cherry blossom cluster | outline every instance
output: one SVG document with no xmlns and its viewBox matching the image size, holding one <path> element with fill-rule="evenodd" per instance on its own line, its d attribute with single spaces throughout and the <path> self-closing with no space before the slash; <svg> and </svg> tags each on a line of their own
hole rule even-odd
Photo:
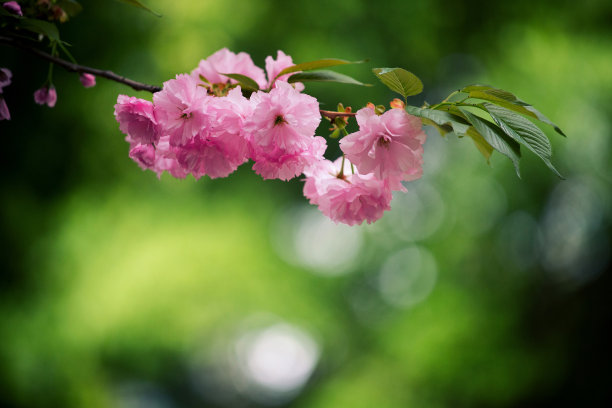
<svg viewBox="0 0 612 408">
<path fill-rule="evenodd" d="M 422 158 L 425 135 L 421 128 L 421 120 L 404 112 L 403 105 L 383 113 L 371 105 L 360 110 L 355 114 L 359 130 L 342 138 L 339 145 L 344 155 L 333 162 L 323 157 L 327 147 L 326 139 L 315 134 L 321 120 L 318 100 L 304 93 L 304 84 L 288 82 L 290 74 L 278 76 L 283 69 L 293 66 L 292 58 L 279 50 L 275 59 L 269 55 L 265 61 L 265 71 L 254 64 L 249 55 L 243 52 L 236 54 L 223 48 L 201 62 L 190 74 L 181 74 L 163 84 L 162 90 L 154 94 L 152 102 L 120 94 L 115 107 L 115 116 L 130 145 L 129 155 L 142 169 L 154 171 L 159 177 L 164 171 L 180 179 L 190 174 L 197 179 L 205 175 L 214 178 L 226 177 L 247 161 L 253 160 L 253 170 L 265 179 L 289 180 L 300 175 L 305 175 L 304 195 L 326 215 L 336 222 L 352 225 L 376 221 L 389 209 L 393 190 L 405 190 L 401 182 L 419 178 L 422 173 Z M 242 90 L 238 81 L 223 74 L 239 74 L 255 80 L 260 90 L 250 93 Z"/>
</svg>

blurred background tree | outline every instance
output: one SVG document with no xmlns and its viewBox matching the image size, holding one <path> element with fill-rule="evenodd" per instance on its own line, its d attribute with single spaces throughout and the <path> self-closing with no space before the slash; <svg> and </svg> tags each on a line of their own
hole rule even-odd
<svg viewBox="0 0 612 408">
<path fill-rule="evenodd" d="M 355 228 L 334 225 L 306 204 L 301 194 L 302 182 L 261 181 L 246 165 L 226 180 L 178 180 L 141 171 L 127 156 L 128 147 L 112 115 L 118 93 L 138 95 L 120 84 L 100 80 L 94 89 L 83 89 L 76 75 L 56 70 L 57 105 L 53 110 L 33 104 L 32 94 L 45 81 L 48 64 L 9 48 L 1 47 L 0 66 L 13 70 L 13 84 L 4 90 L 13 120 L 0 123 L 3 147 L 0 226 L 3 273 L 0 282 L 0 404 L 11 407 L 223 407 L 252 406 L 451 407 L 600 406 L 610 399 L 610 267 L 612 80 L 612 5 L 607 1 L 560 2 L 326 1 L 146 1 L 163 19 L 116 2 L 86 2 L 82 13 L 61 28 L 79 63 L 108 69 L 154 85 L 194 68 L 198 61 L 222 47 L 249 52 L 258 65 L 280 48 L 300 62 L 329 57 L 372 61 L 370 66 L 358 65 L 338 70 L 372 84 L 371 66 L 405 66 L 423 79 L 426 91 L 408 102 L 437 101 L 461 85 L 477 82 L 508 89 L 536 105 L 566 131 L 567 140 L 549 132 L 564 182 L 527 154 L 523 162 L 523 180 L 517 179 L 509 160 L 495 154 L 489 167 L 468 142 L 430 132 L 425 148 L 424 178 L 408 185 L 409 193 L 396 195 L 391 210 L 377 224 Z M 369 102 L 385 104 L 395 96 L 381 85 L 366 89 L 337 84 L 307 87 L 328 109 L 340 102 L 358 108 Z"/>
</svg>

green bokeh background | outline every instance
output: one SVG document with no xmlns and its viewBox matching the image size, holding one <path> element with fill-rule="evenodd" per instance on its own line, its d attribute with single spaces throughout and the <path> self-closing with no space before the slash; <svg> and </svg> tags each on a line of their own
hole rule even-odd
<svg viewBox="0 0 612 408">
<path fill-rule="evenodd" d="M 610 291 L 612 84 L 612 4 L 607 1 L 453 1 L 267 1 L 151 0 L 144 2 L 163 15 L 162 19 L 115 1 L 85 2 L 82 14 L 62 26 L 62 35 L 81 64 L 110 69 L 135 80 L 156 84 L 193 69 L 201 59 L 223 47 L 250 53 L 258 66 L 280 48 L 299 62 L 332 57 L 371 62 L 337 69 L 364 82 L 377 82 L 369 70 L 381 66 L 404 66 L 422 78 L 426 92 L 411 98 L 410 103 L 436 102 L 461 85 L 484 82 L 514 92 L 557 122 L 569 137 L 564 139 L 547 128 L 554 150 L 553 160 L 567 180 L 561 181 L 533 156 L 524 152 L 521 180 L 516 178 L 510 162 L 496 154 L 488 165 L 469 141 L 428 131 L 423 179 L 406 185 L 410 192 L 395 196 L 391 211 L 374 225 L 352 228 L 331 226 L 301 195 L 302 181 L 263 181 L 245 165 L 227 179 L 178 180 L 141 171 L 127 156 L 128 147 L 112 115 L 117 94 L 151 96 L 99 78 L 96 88 L 82 89 L 77 76 L 56 69 L 57 107 L 50 109 L 33 104 L 32 94 L 45 80 L 48 64 L 5 47 L 0 48 L 0 66 L 12 69 L 14 82 L 4 92 L 13 120 L 0 122 L 2 142 L 0 219 L 2 270 L 0 285 L 0 404 L 11 407 L 234 407 L 267 406 L 324 407 L 461 407 L 601 406 L 610 399 Z M 314 368 L 305 383 L 287 395 L 251 386 L 238 359 L 240 339 L 271 327 L 288 327 L 315 343 Z M 386 104 L 395 96 L 378 83 L 374 88 L 314 84 L 306 89 L 330 110 L 340 101 L 357 109 L 367 103 Z"/>
</svg>

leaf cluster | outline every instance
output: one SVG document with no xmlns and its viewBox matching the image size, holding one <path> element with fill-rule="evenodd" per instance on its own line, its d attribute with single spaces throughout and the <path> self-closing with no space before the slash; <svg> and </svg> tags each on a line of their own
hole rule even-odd
<svg viewBox="0 0 612 408">
<path fill-rule="evenodd" d="M 552 153 L 551 144 L 545 133 L 533 121 L 551 125 L 557 133 L 565 136 L 562 130 L 543 114 L 530 104 L 516 97 L 513 93 L 486 85 L 469 85 L 454 92 L 441 102 L 432 106 L 426 104 L 422 107 L 406 106 L 406 111 L 410 114 L 421 118 L 423 123 L 435 127 L 443 136 L 452 131 L 457 137 L 470 137 L 488 162 L 494 150 L 511 160 L 519 177 L 520 173 L 521 146 L 538 156 L 558 177 L 563 178 L 551 161 Z M 372 71 L 388 88 L 406 97 L 420 93 L 423 88 L 421 81 L 413 74 L 400 68 L 377 68 Z"/>
</svg>

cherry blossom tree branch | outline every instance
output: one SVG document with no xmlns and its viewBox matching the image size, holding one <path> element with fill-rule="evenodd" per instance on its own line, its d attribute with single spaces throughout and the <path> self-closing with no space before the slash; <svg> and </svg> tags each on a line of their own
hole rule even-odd
<svg viewBox="0 0 612 408">
<path fill-rule="evenodd" d="M 85 73 L 89 73 L 98 77 L 102 77 L 116 82 L 124 84 L 138 91 L 147 91 L 153 93 L 161 91 L 161 87 L 156 86 L 135 81 L 117 74 L 111 71 L 98 69 L 70 62 L 40 50 L 32 46 L 19 41 L 15 38 L 4 36 L 0 36 L 0 43 L 24 50 L 42 59 L 46 60 L 63 68 L 70 72 Z M 357 114 L 353 112 L 337 112 L 324 110 L 320 110 L 321 115 L 328 118 L 333 121 L 336 117 L 353 117 Z"/>
<path fill-rule="evenodd" d="M 354 112 L 339 112 L 323 110 L 320 110 L 321 115 L 330 119 L 331 120 L 333 120 L 338 117 L 353 117 L 357 114 Z"/>
<path fill-rule="evenodd" d="M 157 86 L 141 83 L 119 75 L 111 71 L 94 68 L 73 63 L 54 56 L 29 45 L 19 41 L 11 37 L 4 36 L 0 36 L 0 43 L 24 50 L 42 59 L 44 59 L 65 69 L 70 72 L 85 73 L 89 73 L 98 77 L 102 77 L 116 82 L 124 84 L 138 91 L 147 91 L 153 93 L 160 91 L 162 88 Z"/>
</svg>

